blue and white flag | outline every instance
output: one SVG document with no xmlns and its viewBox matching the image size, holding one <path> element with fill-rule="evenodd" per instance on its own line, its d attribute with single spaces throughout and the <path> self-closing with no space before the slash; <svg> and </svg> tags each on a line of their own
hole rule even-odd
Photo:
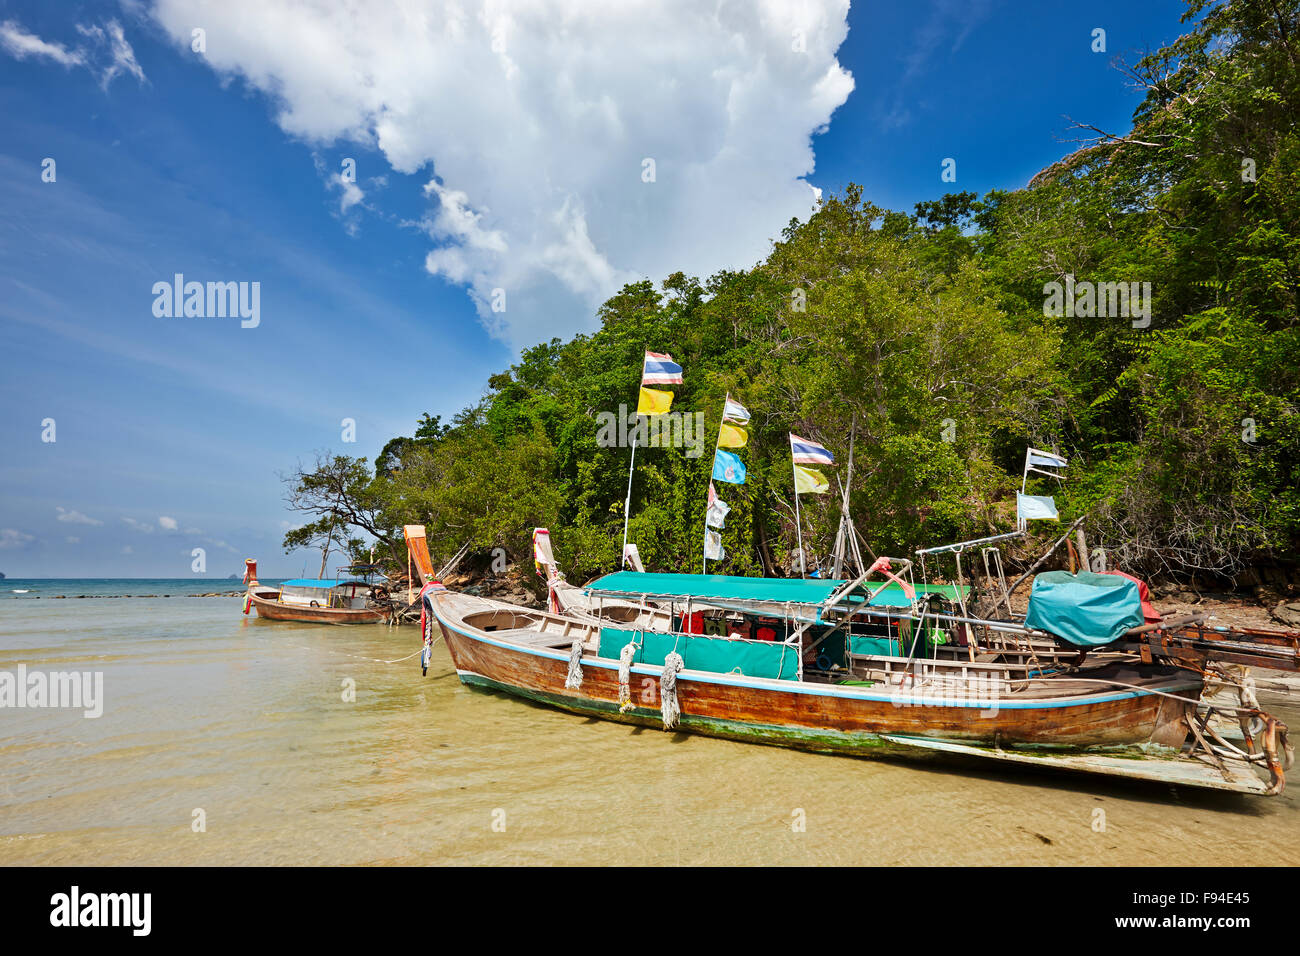
<svg viewBox="0 0 1300 956">
<path fill-rule="evenodd" d="M 673 362 L 671 355 L 646 351 L 644 360 L 642 385 L 683 384 L 682 367 Z"/>
<path fill-rule="evenodd" d="M 1017 493 L 1018 518 L 1023 521 L 1039 519 L 1048 520 L 1059 520 L 1058 512 L 1052 496 L 1031 496 Z"/>
<path fill-rule="evenodd" d="M 731 399 L 728 394 L 725 401 L 723 412 L 723 420 L 742 425 L 748 424 L 751 417 L 750 413 L 743 405 L 736 401 Z"/>
<path fill-rule="evenodd" d="M 1054 468 L 1067 468 L 1068 460 L 1054 454 L 1035 449 L 1030 447 L 1027 454 L 1027 465 Z"/>
<path fill-rule="evenodd" d="M 738 456 L 731 452 L 719 448 L 715 453 L 715 459 L 712 474 L 712 479 L 733 484 L 744 484 L 746 476 L 745 465 Z"/>
<path fill-rule="evenodd" d="M 829 465 L 834 463 L 833 455 L 823 446 L 813 441 L 805 439 L 790 433 L 789 437 L 793 461 L 797 464 L 810 464 Z"/>
</svg>

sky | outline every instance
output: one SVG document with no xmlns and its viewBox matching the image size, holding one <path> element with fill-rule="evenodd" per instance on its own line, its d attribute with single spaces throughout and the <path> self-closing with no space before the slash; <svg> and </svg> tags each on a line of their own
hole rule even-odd
<svg viewBox="0 0 1300 956">
<path fill-rule="evenodd" d="M 265 577 L 296 576 L 319 557 L 282 549 L 283 533 L 304 519 L 285 508 L 283 476 L 323 451 L 370 458 L 427 412 L 447 418 L 484 395 L 487 380 L 533 343 L 593 330 L 597 306 L 625 282 L 753 267 L 792 217 L 807 218 L 818 198 L 857 182 L 870 202 L 900 210 L 956 190 L 1014 189 L 1073 149 L 1071 120 L 1123 132 L 1140 97 L 1114 67 L 1179 35 L 1182 1 L 950 0 L 852 4 L 836 0 L 662 0 L 658 2 L 262 0 L 131 0 L 57 3 L 0 1 L 0 572 L 16 577 L 228 577 L 255 556 Z"/>
</svg>

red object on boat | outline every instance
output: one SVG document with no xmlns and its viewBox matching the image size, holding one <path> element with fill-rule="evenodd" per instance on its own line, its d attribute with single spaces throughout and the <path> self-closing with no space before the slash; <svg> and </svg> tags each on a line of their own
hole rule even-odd
<svg viewBox="0 0 1300 956">
<path fill-rule="evenodd" d="M 1122 576 L 1136 583 L 1138 587 L 1144 619 L 1146 623 L 1157 623 L 1162 619 L 1162 615 L 1156 610 L 1150 600 L 1149 588 L 1146 583 L 1140 579 L 1119 570 L 1109 570 L 1101 573 Z"/>
<path fill-rule="evenodd" d="M 704 632 L 704 617 L 702 612 L 695 611 L 691 613 L 684 618 L 682 622 L 682 631 L 688 634 L 697 634 L 702 635 Z"/>
</svg>

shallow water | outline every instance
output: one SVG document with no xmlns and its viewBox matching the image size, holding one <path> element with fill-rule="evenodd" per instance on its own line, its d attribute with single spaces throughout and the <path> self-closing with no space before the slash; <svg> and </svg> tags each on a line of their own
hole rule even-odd
<svg viewBox="0 0 1300 956">
<path fill-rule="evenodd" d="M 11 864 L 422 864 L 426 863 L 715 864 L 1299 864 L 1298 789 L 1273 799 L 1210 793 L 1026 769 L 832 757 L 637 728 L 579 717 L 460 685 L 440 642 L 427 678 L 420 676 L 418 629 L 283 624 L 242 617 L 238 597 L 93 601 L 17 601 L 0 604 L 0 669 L 88 670 L 104 672 L 104 716 L 86 719 L 80 710 L 0 709 L 0 862 Z M 1295 700 L 1269 703 L 1282 719 L 1300 728 Z M 1095 808 L 1105 811 L 1105 831 L 1094 831 Z M 193 830 L 194 810 L 203 810 L 206 831 Z M 355 681 L 355 701 L 344 701 L 347 680 Z"/>
</svg>

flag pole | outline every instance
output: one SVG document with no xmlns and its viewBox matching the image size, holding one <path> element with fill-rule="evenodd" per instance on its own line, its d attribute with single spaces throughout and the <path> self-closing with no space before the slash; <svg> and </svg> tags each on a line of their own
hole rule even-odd
<svg viewBox="0 0 1300 956">
<path fill-rule="evenodd" d="M 806 576 L 805 558 L 802 543 L 798 483 L 798 478 L 793 457 L 793 447 L 791 443 L 792 469 L 792 475 L 794 482 L 795 511 L 800 573 L 801 578 Z"/>
<path fill-rule="evenodd" d="M 622 550 L 620 554 L 619 571 L 623 569 L 626 563 L 626 558 L 628 535 L 628 524 L 629 524 L 633 474 L 639 429 L 638 427 L 633 434 L 632 449 L 629 470 L 629 475 L 625 508 L 625 521 Z M 639 426 L 639 414 L 637 417 Z"/>
<path fill-rule="evenodd" d="M 712 468 L 716 463 L 716 457 L 720 444 L 721 432 L 729 395 L 727 391 L 724 401 L 724 406 L 715 443 L 715 456 L 710 465 L 710 486 L 712 486 L 713 480 Z M 707 564 L 708 516 L 708 505 L 706 500 L 706 514 L 704 524 L 703 540 L 704 552 L 702 568 L 702 573 L 707 573 Z"/>
<path fill-rule="evenodd" d="M 1027 445 L 1024 467 L 1022 474 L 1022 486 L 1019 497 L 1017 499 L 1017 524 L 1018 530 L 1025 530 L 1025 522 L 1021 515 L 1021 499 L 1024 495 L 1027 485 L 1027 476 L 1029 468 L 1030 454 L 1030 447 Z"/>
</svg>

